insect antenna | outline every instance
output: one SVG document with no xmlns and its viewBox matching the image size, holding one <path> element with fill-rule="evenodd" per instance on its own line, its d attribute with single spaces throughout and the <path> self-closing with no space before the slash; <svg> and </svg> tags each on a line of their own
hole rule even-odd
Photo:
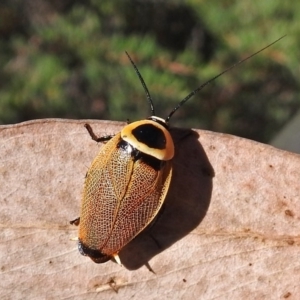
<svg viewBox="0 0 300 300">
<path fill-rule="evenodd" d="M 138 76 L 146 94 L 147 99 L 150 105 L 150 109 L 151 109 L 152 116 L 155 116 L 155 111 L 152 99 L 149 91 L 144 81 L 144 80 L 137 67 L 129 55 L 127 51 L 125 51 L 125 52 L 134 68 Z"/>
<path fill-rule="evenodd" d="M 166 123 L 168 123 L 173 114 L 186 102 L 192 97 L 206 86 L 225 73 L 249 59 L 263 51 L 279 41 L 279 40 L 283 39 L 286 35 L 284 35 L 276 40 L 270 44 L 266 46 L 258 51 L 247 57 L 235 63 L 231 66 L 219 74 L 215 76 L 203 84 L 199 87 L 194 90 L 189 94 L 182 100 L 179 103 L 170 113 L 166 119 L 165 118 Z"/>
</svg>

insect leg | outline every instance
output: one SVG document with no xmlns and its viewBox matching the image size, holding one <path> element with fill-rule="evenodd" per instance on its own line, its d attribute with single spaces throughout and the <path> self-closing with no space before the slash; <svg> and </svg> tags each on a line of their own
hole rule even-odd
<svg viewBox="0 0 300 300">
<path fill-rule="evenodd" d="M 145 262 L 145 267 L 151 272 L 154 274 L 156 274 L 152 268 L 149 264 L 149 262 L 147 262 L 146 264 Z"/>
<path fill-rule="evenodd" d="M 86 124 L 84 125 L 91 137 L 94 141 L 99 142 L 104 142 L 109 140 L 115 135 L 110 135 L 99 137 L 97 137 L 92 128 L 89 124 Z"/>
<path fill-rule="evenodd" d="M 119 286 L 118 288 L 117 284 L 113 278 L 111 278 L 108 283 L 109 286 L 117 293 L 118 293 L 118 290 Z"/>
<path fill-rule="evenodd" d="M 74 225 L 78 226 L 80 222 L 80 217 L 77 218 L 71 221 L 70 222 L 71 225 Z"/>
</svg>

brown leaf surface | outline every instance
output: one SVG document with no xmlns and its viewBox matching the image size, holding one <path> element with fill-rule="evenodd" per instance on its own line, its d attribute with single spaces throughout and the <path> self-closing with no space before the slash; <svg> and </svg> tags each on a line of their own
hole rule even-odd
<svg viewBox="0 0 300 300">
<path fill-rule="evenodd" d="M 72 121 L 47 119 L 0 127 L 1 143 L 1 193 L 0 200 L 1 252 L 0 299 L 286 299 L 298 299 L 300 292 L 300 268 L 299 264 L 300 242 L 300 156 L 262 144 L 228 135 L 204 131 L 172 130 L 176 146 L 176 156 L 174 160 L 174 176 L 164 208 L 156 223 L 124 248 L 120 254 L 124 267 L 111 262 L 99 265 L 79 254 L 76 243 L 69 238 L 77 236 L 77 228 L 68 222 L 78 216 L 84 177 L 89 165 L 101 146 L 90 139 L 83 125 L 86 121 Z M 88 121 L 99 135 L 112 134 L 121 129 L 122 123 L 98 121 Z M 147 261 L 155 274 L 147 269 Z"/>
</svg>

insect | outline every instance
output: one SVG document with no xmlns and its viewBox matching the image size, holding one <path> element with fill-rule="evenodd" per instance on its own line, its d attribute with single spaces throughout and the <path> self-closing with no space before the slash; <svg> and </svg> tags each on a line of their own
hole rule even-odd
<svg viewBox="0 0 300 300">
<path fill-rule="evenodd" d="M 96 263 L 103 263 L 113 258 L 121 265 L 118 254 L 121 249 L 151 223 L 158 213 L 167 195 L 172 176 L 172 160 L 175 151 L 173 141 L 169 131 L 169 121 L 173 114 L 194 95 L 211 82 L 234 67 L 264 50 L 283 38 L 282 37 L 248 57 L 238 62 L 200 86 L 184 98 L 170 113 L 165 120 L 156 116 L 152 99 L 145 83 L 139 71 L 127 52 L 126 53 L 137 74 L 144 89 L 153 115 L 147 119 L 127 124 L 120 132 L 113 136 L 97 137 L 89 124 L 84 124 L 93 140 L 105 143 L 94 160 L 86 175 L 82 200 L 80 217 L 69 223 L 79 225 L 78 247 L 81 254 L 88 256 Z"/>
</svg>

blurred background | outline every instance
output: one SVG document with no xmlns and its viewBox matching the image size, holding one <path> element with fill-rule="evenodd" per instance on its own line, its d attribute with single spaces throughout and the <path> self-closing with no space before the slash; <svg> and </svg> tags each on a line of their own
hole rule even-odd
<svg viewBox="0 0 300 300">
<path fill-rule="evenodd" d="M 171 126 L 198 128 L 233 134 L 266 143 L 271 143 L 282 148 L 300 152 L 300 116 L 297 112 L 300 107 L 299 88 L 300 2 L 248 0 L 243 1 L 159 0 L 90 0 L 86 1 L 70 0 L 1 0 L 0 7 L 0 124 L 8 124 L 41 118 L 103 119 L 121 121 L 135 121 L 149 116 L 150 110 L 141 84 L 124 51 L 128 51 L 140 70 L 154 101 L 157 115 L 165 118 L 175 105 L 194 89 L 233 64 L 287 34 L 285 38 L 266 50 L 225 74 L 206 87 L 184 105 L 171 119 Z"/>
</svg>

